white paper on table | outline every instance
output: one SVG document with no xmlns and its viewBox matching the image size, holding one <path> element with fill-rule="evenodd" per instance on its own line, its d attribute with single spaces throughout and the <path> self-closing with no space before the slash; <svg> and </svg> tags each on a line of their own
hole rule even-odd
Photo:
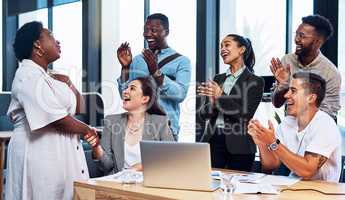
<svg viewBox="0 0 345 200">
<path fill-rule="evenodd" d="M 132 170 L 124 170 L 112 175 L 111 175 L 95 178 L 89 180 L 96 181 L 110 181 L 118 183 L 132 184 L 137 183 L 142 183 L 143 181 L 143 176 L 142 172 L 140 172 Z"/>
<path fill-rule="evenodd" d="M 261 184 L 243 183 L 240 182 L 236 184 L 236 187 L 234 193 L 237 194 L 259 194 L 257 193 L 266 194 L 279 194 L 279 191 L 273 186 L 269 184 Z"/>
<path fill-rule="evenodd" d="M 264 183 L 277 186 L 290 186 L 296 183 L 302 179 L 298 177 L 285 176 L 271 175 L 267 175 L 260 179 L 260 183 Z"/>
<path fill-rule="evenodd" d="M 266 174 L 260 173 L 252 173 L 248 174 L 244 174 L 236 175 L 234 177 L 234 181 L 240 182 L 243 183 L 260 183 L 262 178 L 266 176 Z"/>
</svg>

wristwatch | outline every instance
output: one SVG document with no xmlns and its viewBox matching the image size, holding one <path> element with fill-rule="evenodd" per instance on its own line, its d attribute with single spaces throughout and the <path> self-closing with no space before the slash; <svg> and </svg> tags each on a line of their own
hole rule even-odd
<svg viewBox="0 0 345 200">
<path fill-rule="evenodd" d="M 157 69 L 152 76 L 155 78 L 162 76 L 162 72 L 158 69 Z"/>
<path fill-rule="evenodd" d="M 276 139 L 276 141 L 274 143 L 267 145 L 268 150 L 270 151 L 274 151 L 278 149 L 278 145 L 280 144 L 280 140 L 278 139 Z"/>
</svg>

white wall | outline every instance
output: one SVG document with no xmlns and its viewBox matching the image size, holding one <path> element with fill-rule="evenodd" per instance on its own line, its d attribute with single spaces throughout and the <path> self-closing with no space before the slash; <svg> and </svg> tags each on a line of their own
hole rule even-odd
<svg viewBox="0 0 345 200">
<path fill-rule="evenodd" d="M 121 99 L 118 92 L 116 80 L 120 75 L 121 71 L 121 66 L 118 62 L 116 52 L 121 43 L 126 41 L 129 42 L 134 56 L 142 51 L 144 45 L 142 34 L 144 23 L 144 1 L 130 0 L 103 0 L 102 5 L 102 70 L 101 78 L 102 82 L 102 96 L 104 101 L 105 111 L 105 115 L 110 114 L 123 112 Z"/>
</svg>

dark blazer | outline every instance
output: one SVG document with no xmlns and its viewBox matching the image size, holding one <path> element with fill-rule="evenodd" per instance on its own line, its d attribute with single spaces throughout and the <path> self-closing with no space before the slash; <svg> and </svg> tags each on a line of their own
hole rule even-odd
<svg viewBox="0 0 345 200">
<path fill-rule="evenodd" d="M 101 170 L 108 174 L 112 174 L 122 170 L 124 166 L 124 152 L 125 132 L 127 124 L 127 113 L 123 113 L 121 114 L 109 115 L 105 117 L 104 122 L 104 127 L 101 140 L 101 145 L 104 151 L 104 155 L 100 159 Z M 143 133 L 142 140 L 172 141 L 174 141 L 172 134 L 168 125 L 168 119 L 166 116 L 158 115 L 153 115 L 146 113 L 145 117 Z"/>
<path fill-rule="evenodd" d="M 256 152 L 256 146 L 251 137 L 247 132 L 247 126 L 249 121 L 253 116 L 262 98 L 264 89 L 264 82 L 263 78 L 256 76 L 247 69 L 245 69 L 238 79 L 228 95 L 223 92 L 223 95 L 217 99 L 214 106 L 208 101 L 200 108 L 199 113 L 200 118 L 204 120 L 206 124 L 204 132 L 201 141 L 204 142 L 209 142 L 216 129 L 215 124 L 219 113 L 223 113 L 225 126 L 226 136 L 225 135 L 227 150 L 233 154 L 252 154 Z M 215 75 L 214 80 L 222 87 L 223 84 L 226 78 L 226 73 Z"/>
</svg>

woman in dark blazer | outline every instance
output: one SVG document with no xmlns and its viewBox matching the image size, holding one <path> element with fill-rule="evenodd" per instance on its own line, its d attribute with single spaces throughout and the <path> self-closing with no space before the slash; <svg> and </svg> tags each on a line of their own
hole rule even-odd
<svg viewBox="0 0 345 200">
<path fill-rule="evenodd" d="M 168 118 L 158 105 L 157 102 L 156 88 L 153 81 L 147 77 L 141 77 L 130 82 L 127 89 L 123 91 L 123 108 L 129 112 L 106 116 L 104 123 L 104 128 L 100 144 L 97 143 L 97 138 L 93 137 L 86 138 L 93 147 L 93 154 L 95 158 L 100 160 L 101 168 L 106 174 L 110 174 L 118 172 L 125 168 L 131 168 L 137 170 L 141 170 L 140 146 L 139 144 L 141 140 L 174 141 L 171 131 L 168 125 Z"/>
<path fill-rule="evenodd" d="M 249 121 L 253 116 L 262 98 L 264 86 L 264 79 L 253 74 L 253 67 L 255 63 L 255 57 L 250 40 L 241 36 L 234 34 L 229 34 L 222 40 L 221 47 L 221 55 L 225 64 L 230 64 L 226 73 L 218 74 L 211 80 L 201 84 L 198 88 L 198 94 L 204 96 L 208 97 L 206 102 L 199 110 L 199 116 L 206 121 L 206 125 L 204 133 L 201 140 L 204 142 L 209 142 L 211 147 L 211 153 L 212 167 L 219 168 L 224 168 L 247 171 L 251 170 L 255 158 L 256 146 L 252 139 L 247 133 L 247 126 Z"/>
</svg>

